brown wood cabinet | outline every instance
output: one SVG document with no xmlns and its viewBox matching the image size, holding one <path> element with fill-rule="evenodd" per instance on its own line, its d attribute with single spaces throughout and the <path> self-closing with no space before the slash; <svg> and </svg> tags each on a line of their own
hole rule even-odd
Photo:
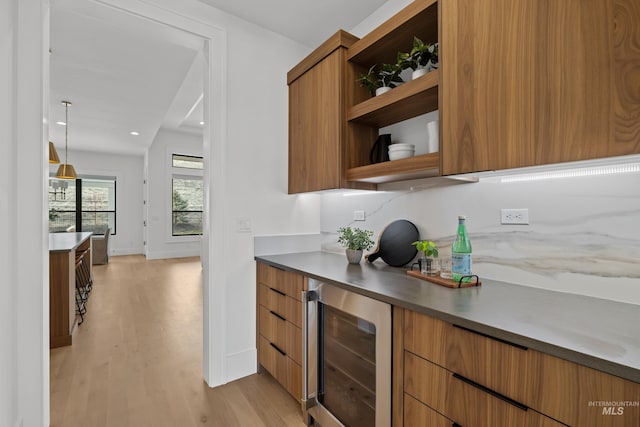
<svg viewBox="0 0 640 427">
<path fill-rule="evenodd" d="M 355 70 L 346 66 L 347 48 L 358 39 L 345 31 L 339 31 L 290 71 L 287 76 L 289 88 L 289 194 L 343 188 L 373 189 L 373 185 L 364 183 L 348 182 L 345 178 L 346 169 L 362 163 L 368 158 L 368 149 L 349 150 L 351 140 L 374 140 L 373 130 L 365 127 L 347 127 L 345 105 L 366 98 L 366 91 L 357 85 Z"/>
<path fill-rule="evenodd" d="M 301 275 L 278 269 L 262 263 L 257 263 L 257 336 L 258 364 L 272 375 L 293 397 L 300 401 L 302 397 L 302 356 L 303 352 L 302 335 L 302 292 L 306 287 L 306 279 Z"/>
<path fill-rule="evenodd" d="M 404 390 L 404 400 L 395 402 L 394 425 L 415 425 L 407 422 L 418 413 L 425 413 L 437 420 L 433 411 L 449 420 L 463 426 L 561 426 L 632 426 L 640 419 L 640 408 L 636 406 L 616 406 L 613 411 L 600 406 L 600 402 L 640 402 L 640 385 L 578 364 L 514 344 L 470 331 L 419 313 L 405 310 L 403 319 L 394 316 L 396 334 L 403 332 L 402 344 L 404 348 L 402 359 L 396 356 L 395 372 L 397 381 L 402 381 L 404 386 L 395 385 L 393 390 Z M 404 414 L 404 421 L 400 420 L 400 414 Z"/>
<path fill-rule="evenodd" d="M 289 193 L 339 188 L 374 188 L 377 183 L 401 180 L 523 167 L 640 153 L 640 48 L 636 42 L 640 33 L 640 3 L 636 0 L 438 0 L 415 0 L 361 39 L 340 31 L 287 74 L 290 91 Z M 440 152 L 371 165 L 368 155 L 380 128 L 430 112 L 440 111 Z M 426 42 L 439 42 L 439 69 L 372 99 L 354 81 L 373 64 L 395 63 L 397 51 L 409 51 L 414 35 Z"/>
<path fill-rule="evenodd" d="M 441 143 L 442 175 L 530 166 L 640 153 L 640 99 L 637 95 L 640 78 L 640 46 L 636 42 L 640 34 L 640 2 L 632 0 L 459 0 L 441 2 L 441 36 L 440 55 L 442 79 Z"/>
</svg>

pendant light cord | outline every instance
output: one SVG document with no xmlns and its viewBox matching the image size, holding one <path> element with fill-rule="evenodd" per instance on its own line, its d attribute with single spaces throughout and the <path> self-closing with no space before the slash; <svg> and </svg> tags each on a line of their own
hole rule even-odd
<svg viewBox="0 0 640 427">
<path fill-rule="evenodd" d="M 68 129 L 69 125 L 68 118 L 68 105 L 69 105 L 68 101 L 65 101 L 65 124 L 66 122 L 65 129 L 65 164 L 68 164 Z"/>
</svg>

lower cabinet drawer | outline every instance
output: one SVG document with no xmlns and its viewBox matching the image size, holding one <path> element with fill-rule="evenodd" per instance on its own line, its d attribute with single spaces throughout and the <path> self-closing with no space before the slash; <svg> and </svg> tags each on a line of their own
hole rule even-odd
<svg viewBox="0 0 640 427">
<path fill-rule="evenodd" d="M 404 426 L 409 427 L 452 427 L 452 421 L 443 416 L 411 396 L 411 395 L 404 393 Z"/>
<path fill-rule="evenodd" d="M 259 363 L 295 398 L 299 401 L 302 397 L 302 368 L 290 358 L 283 354 L 274 347 L 271 344 L 266 338 L 260 335 L 259 344 Z"/>
<path fill-rule="evenodd" d="M 532 427 L 559 427 L 563 425 L 527 407 L 500 395 L 463 377 L 458 376 L 447 370 L 409 352 L 405 352 L 405 392 L 463 427 L 509 427 L 513 426 Z"/>
<path fill-rule="evenodd" d="M 264 306 L 269 310 L 271 310 L 281 315 L 294 324 L 299 327 L 302 327 L 302 303 L 288 296 L 277 289 L 269 287 L 263 284 L 258 284 L 258 304 Z"/>
<path fill-rule="evenodd" d="M 291 272 L 283 270 L 258 262 L 257 265 L 257 282 L 263 284 L 269 287 L 276 289 L 297 300 L 301 300 L 302 295 L 301 293 L 305 286 L 304 276 Z"/>
<path fill-rule="evenodd" d="M 640 427 L 640 406 L 598 406 L 603 402 L 640 402 L 640 384 L 619 378 L 560 358 L 458 327 L 427 315 L 405 309 L 404 330 L 405 348 L 410 352 L 471 380 L 552 418 L 566 424 L 574 426 L 623 427 L 629 426 Z"/>
<path fill-rule="evenodd" d="M 259 306 L 259 324 L 260 329 L 259 333 L 297 363 L 301 365 L 302 359 L 302 330 L 284 319 L 276 312 L 268 310 L 263 306 Z"/>
</svg>

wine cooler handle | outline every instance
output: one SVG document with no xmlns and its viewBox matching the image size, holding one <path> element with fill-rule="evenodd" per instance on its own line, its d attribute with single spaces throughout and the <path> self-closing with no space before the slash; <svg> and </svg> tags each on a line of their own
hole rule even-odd
<svg viewBox="0 0 640 427">
<path fill-rule="evenodd" d="M 303 339 L 303 357 L 302 361 L 303 365 L 302 368 L 303 378 L 302 401 L 305 402 L 309 399 L 308 383 L 308 348 L 309 344 L 308 321 L 308 310 L 309 299 L 308 301 L 309 291 L 302 291 L 303 311 L 302 325 Z"/>
<path fill-rule="evenodd" d="M 309 332 L 309 304 L 318 300 L 318 295 L 316 291 L 310 290 L 312 291 L 302 291 L 303 311 L 302 327 L 303 337 L 303 351 L 302 368 L 303 378 L 302 401 L 308 403 L 310 398 L 309 385 Z"/>
</svg>

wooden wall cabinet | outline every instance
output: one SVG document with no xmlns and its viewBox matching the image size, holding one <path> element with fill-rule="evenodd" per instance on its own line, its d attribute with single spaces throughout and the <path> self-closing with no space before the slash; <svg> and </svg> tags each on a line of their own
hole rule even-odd
<svg viewBox="0 0 640 427">
<path fill-rule="evenodd" d="M 441 34 L 440 55 L 442 79 L 441 143 L 442 175 L 505 169 L 640 153 L 640 47 L 637 42 L 640 35 L 640 2 L 635 0 L 477 0 L 441 1 Z"/>
<path fill-rule="evenodd" d="M 640 35 L 640 3 L 635 0 L 523 0 L 416 0 L 361 39 L 340 31 L 288 73 L 290 104 L 289 193 L 339 188 L 376 188 L 376 184 L 392 181 L 524 167 L 640 153 L 640 48 L 636 42 Z M 436 110 L 440 113 L 439 152 L 370 165 L 369 152 L 380 128 L 430 112 Z M 426 42 L 439 42 L 439 69 L 377 97 L 370 98 L 354 81 L 373 64 L 394 63 L 398 51 L 409 51 L 414 35 Z"/>
<path fill-rule="evenodd" d="M 356 146 L 349 141 L 358 140 L 375 140 L 373 130 L 365 127 L 346 127 L 345 105 L 367 97 L 366 91 L 357 84 L 354 70 L 346 66 L 347 48 L 358 39 L 345 31 L 339 31 L 288 73 L 287 80 L 289 87 L 289 173 L 288 194 L 344 188 L 375 189 L 372 184 L 349 182 L 344 178 L 346 169 L 368 160 L 371 145 L 354 150 L 348 148 Z"/>
<path fill-rule="evenodd" d="M 302 292 L 306 287 L 306 280 L 304 276 L 272 267 L 263 263 L 257 263 L 257 335 L 258 365 L 267 371 L 295 398 L 300 402 L 302 397 L 302 356 L 303 352 L 302 333 Z"/>
<path fill-rule="evenodd" d="M 622 415 L 605 415 L 602 406 L 589 404 L 593 402 L 636 402 L 640 400 L 640 384 L 626 380 L 540 352 L 470 331 L 416 312 L 404 310 L 404 317 L 396 316 L 394 328 L 396 334 L 401 334 L 402 353 L 397 352 L 395 371 L 395 381 L 402 381 L 402 386 L 395 384 L 394 390 L 403 390 L 403 400 L 395 400 L 394 426 L 448 425 L 475 426 L 514 426 L 559 427 L 563 425 L 591 427 L 631 426 L 640 419 L 640 407 L 626 406 Z M 432 420 L 427 424 L 420 418 Z"/>
</svg>

